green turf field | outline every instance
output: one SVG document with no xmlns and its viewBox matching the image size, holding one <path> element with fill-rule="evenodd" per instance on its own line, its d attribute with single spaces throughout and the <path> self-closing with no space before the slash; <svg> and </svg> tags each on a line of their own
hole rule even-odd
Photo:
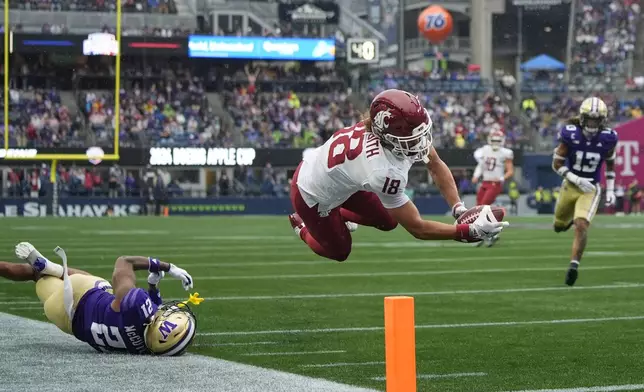
<svg viewBox="0 0 644 392">
<path fill-rule="evenodd" d="M 633 384 L 644 383 L 644 261 L 644 217 L 598 217 L 591 230 L 587 254 L 582 263 L 577 287 L 570 289 L 562 284 L 568 263 L 572 233 L 552 233 L 549 218 L 510 219 L 514 225 L 507 229 L 496 248 L 476 248 L 454 242 L 420 242 L 401 229 L 385 234 L 362 226 L 354 235 L 354 251 L 346 263 L 337 263 L 318 258 L 293 235 L 286 217 L 63 219 L 3 219 L 0 231 L 0 259 L 14 262 L 13 247 L 18 241 L 29 241 L 54 260 L 52 250 L 57 244 L 66 249 L 71 265 L 109 279 L 115 258 L 123 254 L 155 256 L 184 267 L 195 277 L 196 291 L 209 299 L 196 309 L 200 333 L 191 352 L 384 390 L 383 297 L 390 294 L 410 294 L 416 298 L 417 348 L 419 391 L 504 391 Z M 31 284 L 11 284 L 0 280 L 0 310 L 22 316 L 45 319 Z M 179 282 L 166 278 L 161 287 L 165 298 L 183 297 Z"/>
</svg>

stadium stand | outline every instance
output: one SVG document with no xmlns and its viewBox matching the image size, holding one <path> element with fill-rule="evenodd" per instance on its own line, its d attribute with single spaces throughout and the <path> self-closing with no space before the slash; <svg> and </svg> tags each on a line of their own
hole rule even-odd
<svg viewBox="0 0 644 392">
<path fill-rule="evenodd" d="M 116 0 L 15 0 L 10 0 L 10 8 L 15 9 L 33 11 L 56 11 L 95 12 L 116 12 Z M 177 10 L 174 0 L 148 0 L 146 1 L 134 0 L 123 1 L 122 8 L 123 12 L 140 13 L 153 13 L 176 14 Z"/>
<path fill-rule="evenodd" d="M 577 28 L 571 68 L 576 75 L 622 75 L 626 74 L 627 61 L 634 51 L 640 11 L 639 0 L 581 0 L 576 17 Z"/>
</svg>

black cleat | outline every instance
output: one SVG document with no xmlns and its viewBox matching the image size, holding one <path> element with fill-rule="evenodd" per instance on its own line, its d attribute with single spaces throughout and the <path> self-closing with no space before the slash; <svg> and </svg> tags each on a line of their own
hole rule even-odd
<svg viewBox="0 0 644 392">
<path fill-rule="evenodd" d="M 578 264 L 572 262 L 566 274 L 565 283 L 565 284 L 569 286 L 573 286 L 575 283 L 578 277 Z"/>
<path fill-rule="evenodd" d="M 565 232 L 567 231 L 573 226 L 574 222 L 572 219 L 566 226 L 562 228 L 558 228 L 556 225 L 554 228 L 554 230 L 556 233 Z"/>
</svg>

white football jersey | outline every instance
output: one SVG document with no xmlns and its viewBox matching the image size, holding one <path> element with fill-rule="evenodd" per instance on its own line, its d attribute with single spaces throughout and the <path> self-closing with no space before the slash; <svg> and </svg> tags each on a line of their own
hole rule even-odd
<svg viewBox="0 0 644 392">
<path fill-rule="evenodd" d="M 499 182 L 503 180 L 505 173 L 505 164 L 506 160 L 513 160 L 513 151 L 510 149 L 502 147 L 496 150 L 494 150 L 489 144 L 475 150 L 474 157 L 481 166 L 483 181 L 490 181 Z"/>
<path fill-rule="evenodd" d="M 304 158 L 299 174 L 297 184 L 304 200 L 310 208 L 316 205 L 321 213 L 327 212 L 341 205 L 351 196 L 359 191 L 375 192 L 386 209 L 397 208 L 410 201 L 404 192 L 408 178 L 408 173 L 413 163 L 411 160 L 401 159 L 388 150 L 382 147 L 378 138 L 372 133 L 365 130 L 365 125 L 361 122 L 337 132 L 323 145 L 308 153 Z"/>
</svg>

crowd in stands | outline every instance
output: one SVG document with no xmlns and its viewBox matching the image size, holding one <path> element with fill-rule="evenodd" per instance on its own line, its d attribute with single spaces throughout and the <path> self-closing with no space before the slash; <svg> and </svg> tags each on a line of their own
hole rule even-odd
<svg viewBox="0 0 644 392">
<path fill-rule="evenodd" d="M 12 9 L 43 11 L 66 11 L 89 12 L 116 12 L 116 2 L 122 0 L 5 0 L 9 2 Z M 138 12 L 153 13 L 176 14 L 177 10 L 174 0 L 126 0 L 122 2 L 122 12 Z"/>
<path fill-rule="evenodd" d="M 120 197 L 145 197 L 148 192 L 157 185 L 163 186 L 163 192 L 170 196 L 180 196 L 183 192 L 176 180 L 166 171 L 162 169 L 153 169 L 149 167 L 144 170 L 125 170 L 117 164 L 88 167 L 81 167 L 74 164 L 70 166 L 59 164 L 56 169 L 56 179 L 59 197 L 73 196 L 91 196 L 115 198 Z M 0 192 L 0 197 L 30 198 L 51 196 L 53 191 L 53 184 L 51 180 L 51 169 L 46 163 L 39 166 L 34 165 L 30 168 L 17 168 L 9 169 L 6 178 L 6 182 Z"/>
<path fill-rule="evenodd" d="M 194 145 L 224 145 L 231 144 L 230 135 L 222 131 L 220 118 L 214 115 L 203 88 L 198 79 L 193 79 L 188 76 L 174 81 L 161 81 L 153 83 L 145 89 L 137 84 L 127 89 L 121 89 L 120 94 L 121 105 L 119 137 L 121 146 L 160 145 L 189 146 Z M 89 92 L 84 95 L 84 111 L 87 116 L 90 133 L 94 135 L 98 145 L 111 144 L 115 125 L 114 110 L 114 96 L 110 93 L 101 93 Z"/>
<path fill-rule="evenodd" d="M 82 120 L 78 114 L 70 113 L 69 108 L 61 103 L 61 98 L 59 92 L 55 90 L 38 90 L 30 89 L 22 91 L 11 89 L 9 100 L 10 104 L 9 111 L 10 120 L 9 135 L 10 145 L 32 148 L 37 147 L 82 147 L 86 144 L 81 131 L 82 127 Z M 4 124 L 0 129 L 0 136 L 4 141 Z"/>
<path fill-rule="evenodd" d="M 624 74 L 626 70 L 626 60 L 635 47 L 636 33 L 640 16 L 640 0 L 580 0 L 578 7 L 578 13 L 576 17 L 577 30 L 575 36 L 576 43 L 573 47 L 573 58 L 572 71 L 579 75 L 607 75 Z"/>
</svg>

